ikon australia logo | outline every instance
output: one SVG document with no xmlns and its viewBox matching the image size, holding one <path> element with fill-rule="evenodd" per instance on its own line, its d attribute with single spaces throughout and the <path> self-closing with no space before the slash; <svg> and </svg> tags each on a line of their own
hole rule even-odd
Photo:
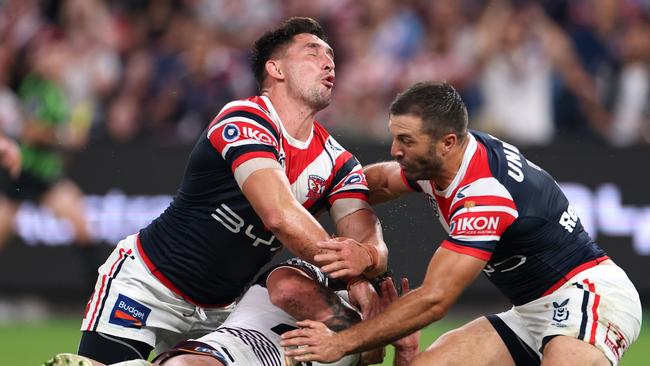
<svg viewBox="0 0 650 366">
<path fill-rule="evenodd" d="M 568 319 L 569 315 L 569 311 L 566 306 L 569 302 L 570 299 L 567 299 L 560 303 L 552 302 L 554 310 L 552 319 L 556 322 L 551 325 L 564 328 L 568 325 L 565 324 L 560 324 L 564 321 Z"/>
<path fill-rule="evenodd" d="M 263 143 L 268 145 L 277 146 L 277 144 L 273 138 L 269 134 L 262 130 L 248 126 L 242 126 L 241 128 L 236 125 L 231 123 L 225 126 L 222 132 L 222 136 L 226 142 L 233 142 L 241 138 L 252 139 Z"/>
<path fill-rule="evenodd" d="M 456 221 L 452 222 L 451 228 L 451 232 L 455 234 L 459 234 L 463 233 L 467 234 L 474 233 L 484 234 L 495 233 L 499 224 L 500 218 L 498 217 L 486 217 L 480 216 L 478 217 L 461 217 Z"/>
</svg>

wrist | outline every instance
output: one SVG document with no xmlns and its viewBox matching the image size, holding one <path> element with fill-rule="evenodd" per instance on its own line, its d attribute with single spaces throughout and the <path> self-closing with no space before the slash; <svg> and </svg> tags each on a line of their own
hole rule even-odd
<svg viewBox="0 0 650 366">
<path fill-rule="evenodd" d="M 346 288 L 349 293 L 350 291 L 350 289 L 355 285 L 360 283 L 364 281 L 367 281 L 365 277 L 361 276 L 356 276 L 349 278 L 347 281 Z"/>
<path fill-rule="evenodd" d="M 364 274 L 371 273 L 378 267 L 379 263 L 379 253 L 377 249 L 374 245 L 365 243 L 357 243 L 367 254 L 369 259 L 369 263 L 366 267 L 363 272 Z"/>
</svg>

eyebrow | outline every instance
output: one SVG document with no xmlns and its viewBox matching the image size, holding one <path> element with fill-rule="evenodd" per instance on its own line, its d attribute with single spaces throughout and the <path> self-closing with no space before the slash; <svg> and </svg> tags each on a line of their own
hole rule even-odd
<svg viewBox="0 0 650 366">
<path fill-rule="evenodd" d="M 334 59 L 334 52 L 332 48 L 328 46 L 326 47 L 316 42 L 308 42 L 305 46 L 305 48 L 325 48 L 325 52 L 333 59 Z"/>
</svg>

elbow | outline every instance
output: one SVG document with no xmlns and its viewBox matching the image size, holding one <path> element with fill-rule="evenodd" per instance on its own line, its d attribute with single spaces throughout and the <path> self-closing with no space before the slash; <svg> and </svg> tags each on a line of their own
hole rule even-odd
<svg viewBox="0 0 650 366">
<path fill-rule="evenodd" d="M 270 231 L 274 233 L 281 232 L 285 224 L 285 215 L 283 211 L 279 208 L 271 208 L 260 213 L 259 215 L 262 220 L 264 224 Z"/>
<path fill-rule="evenodd" d="M 427 324 L 437 321 L 445 317 L 449 310 L 452 304 L 448 301 L 447 302 L 443 291 L 436 289 L 427 290 L 426 288 L 420 288 L 424 291 L 423 302 L 426 303 L 426 308 L 425 312 L 426 316 Z"/>
<path fill-rule="evenodd" d="M 288 309 L 291 304 L 292 300 L 296 294 L 295 289 L 289 281 L 284 282 L 280 280 L 273 288 L 269 288 L 269 297 L 272 304 L 277 307 L 286 311 L 285 309 Z"/>
</svg>

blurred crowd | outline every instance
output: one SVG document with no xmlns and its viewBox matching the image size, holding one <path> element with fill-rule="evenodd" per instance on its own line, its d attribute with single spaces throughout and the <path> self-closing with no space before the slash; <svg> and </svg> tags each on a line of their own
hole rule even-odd
<svg viewBox="0 0 650 366">
<path fill-rule="evenodd" d="M 258 36 L 291 15 L 312 16 L 324 25 L 336 54 L 336 84 L 333 104 L 318 117 L 334 133 L 387 141 L 387 108 L 397 93 L 418 80 L 447 80 L 460 91 L 468 105 L 472 127 L 485 130 L 518 145 L 544 145 L 556 140 L 583 141 L 621 146 L 650 143 L 650 0 L 401 0 L 111 0 L 0 0 L 0 128 L 8 135 L 21 139 L 53 138 L 59 148 L 76 150 L 93 141 L 108 140 L 123 143 L 148 139 L 160 144 L 190 144 L 227 101 L 256 94 L 257 90 L 248 62 L 251 45 Z"/>
</svg>

